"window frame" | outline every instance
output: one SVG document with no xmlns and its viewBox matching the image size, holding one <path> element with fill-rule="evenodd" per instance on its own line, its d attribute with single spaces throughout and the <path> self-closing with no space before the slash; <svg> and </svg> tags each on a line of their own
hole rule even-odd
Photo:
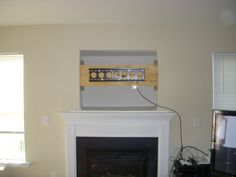
<svg viewBox="0 0 236 177">
<path fill-rule="evenodd" d="M 24 159 L 22 160 L 16 160 L 18 159 L 10 160 L 0 159 L 0 171 L 4 170 L 6 166 L 15 167 L 29 167 L 30 164 L 31 163 L 26 161 L 25 141 L 25 135 L 24 118 L 24 55 L 21 53 L 0 53 L 0 56 L 6 55 L 7 56 L 12 56 L 19 55 L 19 57 L 22 57 L 23 66 L 22 70 L 23 78 L 22 82 L 23 86 L 23 94 L 22 92 L 23 100 L 23 130 L 21 131 L 17 131 L 13 130 L 12 132 L 11 130 L 3 131 L 5 130 L 1 131 L 0 129 L 0 134 L 9 134 L 9 135 L 13 134 L 17 135 L 18 134 L 22 134 L 24 139 L 24 150 L 23 155 L 24 153 Z"/>
<path fill-rule="evenodd" d="M 230 110 L 236 110 L 236 101 L 230 99 L 231 96 L 233 96 L 233 98 L 236 98 L 236 93 L 230 94 L 228 93 L 230 92 L 225 92 L 225 88 L 228 90 L 232 91 L 230 86 L 227 85 L 227 84 L 232 82 L 227 81 L 233 78 L 228 79 L 230 78 L 227 77 L 226 79 L 225 74 L 228 73 L 232 72 L 234 73 L 236 71 L 228 71 L 227 69 L 227 73 L 224 68 L 225 68 L 225 61 L 223 61 L 229 59 L 227 58 L 223 58 L 229 56 L 227 57 L 233 56 L 235 60 L 234 63 L 235 66 L 236 62 L 236 52 L 215 52 L 213 53 L 212 54 L 212 91 L 213 89 L 212 98 L 212 107 L 213 109 Z M 219 62 L 223 62 L 223 65 L 217 65 L 219 68 L 220 66 L 223 71 L 219 72 L 216 71 L 216 63 Z M 232 79 L 234 84 L 236 83 L 236 77 Z M 223 77 L 222 79 L 216 78 L 218 77 Z M 219 103 L 219 101 L 220 100 L 223 102 Z M 228 62 L 227 65 L 229 65 Z"/>
</svg>

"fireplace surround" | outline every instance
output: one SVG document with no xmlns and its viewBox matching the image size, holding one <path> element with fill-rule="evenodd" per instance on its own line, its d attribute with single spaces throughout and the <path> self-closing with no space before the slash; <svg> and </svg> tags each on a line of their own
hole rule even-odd
<svg viewBox="0 0 236 177">
<path fill-rule="evenodd" d="M 108 137 L 121 138 L 157 138 L 158 140 L 157 154 L 156 158 L 157 162 L 157 177 L 163 177 L 167 176 L 168 172 L 169 150 L 169 124 L 170 120 L 175 114 L 170 112 L 164 111 L 69 111 L 60 113 L 65 122 L 66 146 L 66 173 L 67 177 L 81 177 L 77 176 L 78 172 L 83 168 L 77 167 L 77 161 L 76 144 L 79 140 L 79 137 L 84 138 L 82 137 L 103 138 Z"/>
</svg>

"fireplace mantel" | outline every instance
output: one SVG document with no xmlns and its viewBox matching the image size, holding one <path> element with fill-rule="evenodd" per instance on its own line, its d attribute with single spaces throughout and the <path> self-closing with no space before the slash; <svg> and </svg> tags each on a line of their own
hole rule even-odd
<svg viewBox="0 0 236 177">
<path fill-rule="evenodd" d="M 67 177 L 77 177 L 76 168 L 76 137 L 158 137 L 158 177 L 162 177 L 167 176 L 168 172 L 169 150 L 169 124 L 170 120 L 174 115 L 174 113 L 165 111 L 70 111 L 66 112 L 60 112 L 61 117 L 65 120 L 66 146 L 66 169 Z"/>
</svg>

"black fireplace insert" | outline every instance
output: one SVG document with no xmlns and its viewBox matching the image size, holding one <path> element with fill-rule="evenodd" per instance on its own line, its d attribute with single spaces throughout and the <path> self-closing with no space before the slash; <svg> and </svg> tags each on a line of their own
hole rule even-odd
<svg viewBox="0 0 236 177">
<path fill-rule="evenodd" d="M 140 137 L 142 138 L 130 137 L 76 137 L 77 163 L 77 177 L 157 177 L 157 166 L 158 138 L 148 138 Z"/>
</svg>

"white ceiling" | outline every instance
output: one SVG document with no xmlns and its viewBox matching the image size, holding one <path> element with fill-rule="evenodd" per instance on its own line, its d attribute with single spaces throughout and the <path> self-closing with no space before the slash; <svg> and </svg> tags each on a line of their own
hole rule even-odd
<svg viewBox="0 0 236 177">
<path fill-rule="evenodd" d="M 197 24 L 195 23 L 212 24 L 219 23 L 227 25 L 236 25 L 236 0 L 0 0 L 0 25 L 23 25 L 46 24 L 58 24 L 81 23 L 111 23 L 134 24 L 142 24 L 181 23 L 190 23 Z"/>
</svg>

